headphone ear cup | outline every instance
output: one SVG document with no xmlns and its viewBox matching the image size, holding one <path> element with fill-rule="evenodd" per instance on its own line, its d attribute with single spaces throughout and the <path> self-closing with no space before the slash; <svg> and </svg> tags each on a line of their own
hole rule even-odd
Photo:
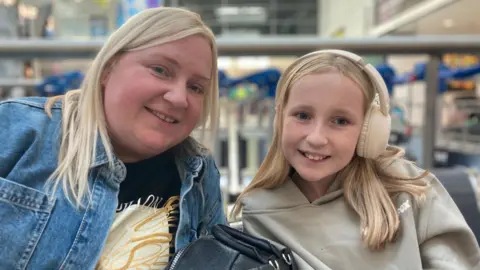
<svg viewBox="0 0 480 270">
<path fill-rule="evenodd" d="M 357 145 L 356 151 L 359 156 L 370 159 L 375 159 L 384 152 L 388 145 L 389 135 L 390 137 L 391 122 L 390 115 L 385 116 L 381 111 L 379 106 L 375 104 L 372 104 L 369 109 L 365 116 L 364 122 L 362 128 Z"/>
</svg>

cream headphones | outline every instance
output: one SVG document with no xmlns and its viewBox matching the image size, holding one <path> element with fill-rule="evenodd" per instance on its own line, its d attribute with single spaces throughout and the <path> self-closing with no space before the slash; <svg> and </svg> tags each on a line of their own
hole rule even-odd
<svg viewBox="0 0 480 270">
<path fill-rule="evenodd" d="M 387 87 L 383 79 L 377 70 L 370 64 L 366 64 L 361 57 L 353 53 L 341 50 L 320 50 L 305 55 L 299 58 L 297 61 L 313 55 L 324 54 L 324 53 L 337 55 L 345 58 L 351 61 L 364 70 L 368 76 L 375 89 L 376 96 L 366 113 L 361 133 L 357 144 L 356 151 L 359 156 L 370 159 L 375 159 L 384 152 L 388 144 L 391 128 L 391 118 L 389 112 L 389 96 Z"/>
</svg>

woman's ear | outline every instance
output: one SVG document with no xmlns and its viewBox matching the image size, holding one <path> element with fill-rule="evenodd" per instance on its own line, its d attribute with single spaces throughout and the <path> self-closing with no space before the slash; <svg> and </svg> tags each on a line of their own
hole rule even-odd
<svg viewBox="0 0 480 270">
<path fill-rule="evenodd" d="M 107 83 L 110 76 L 112 70 L 117 62 L 117 57 L 119 56 L 114 56 L 106 63 L 104 68 L 102 72 L 101 71 L 100 84 L 103 89 L 105 89 Z"/>
<path fill-rule="evenodd" d="M 103 90 L 104 89 L 105 89 L 107 83 L 110 76 L 110 74 L 112 67 L 110 63 L 107 63 L 107 64 L 103 70 L 101 74 L 100 80 L 100 84 Z"/>
</svg>

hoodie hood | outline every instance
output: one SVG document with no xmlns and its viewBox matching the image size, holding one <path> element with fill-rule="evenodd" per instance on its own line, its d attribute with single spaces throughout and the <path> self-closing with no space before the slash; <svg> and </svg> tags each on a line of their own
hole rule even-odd
<svg viewBox="0 0 480 270">
<path fill-rule="evenodd" d="M 337 179 L 330 186 L 326 194 L 313 202 L 310 202 L 293 181 L 290 176 L 283 184 L 276 188 L 272 189 L 260 189 L 253 191 L 242 199 L 243 208 L 246 210 L 259 210 L 263 211 L 287 209 L 304 206 L 322 205 L 330 202 L 342 196 L 343 194 L 343 189 L 341 186 L 341 181 Z"/>
</svg>

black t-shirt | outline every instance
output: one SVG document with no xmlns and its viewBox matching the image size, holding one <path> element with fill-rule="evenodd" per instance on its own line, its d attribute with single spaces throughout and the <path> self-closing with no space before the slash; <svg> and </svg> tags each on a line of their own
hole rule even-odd
<svg viewBox="0 0 480 270">
<path fill-rule="evenodd" d="M 177 169 L 173 153 L 168 151 L 158 156 L 135 163 L 126 163 L 127 174 L 126 179 L 121 183 L 115 219 L 102 257 L 101 264 L 105 269 L 124 267 L 131 267 L 145 269 L 163 269 L 175 251 L 174 242 L 178 224 L 181 181 Z"/>
</svg>

